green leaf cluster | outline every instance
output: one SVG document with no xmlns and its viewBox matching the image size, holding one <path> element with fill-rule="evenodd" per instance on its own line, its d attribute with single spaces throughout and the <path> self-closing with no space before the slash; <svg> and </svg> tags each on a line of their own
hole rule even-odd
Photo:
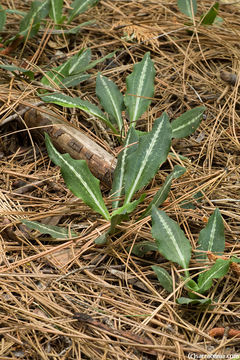
<svg viewBox="0 0 240 360">
<path fill-rule="evenodd" d="M 83 24 L 81 24 L 72 29 L 68 30 L 62 29 L 63 22 L 67 19 L 67 24 L 70 24 L 75 17 L 97 4 L 100 0 L 77 0 L 73 1 L 70 5 L 71 8 L 67 16 L 63 16 L 63 7 L 64 3 L 63 0 L 34 0 L 31 4 L 30 10 L 26 13 L 20 11 L 7 9 L 5 10 L 0 4 L 0 32 L 4 27 L 6 20 L 6 16 L 8 12 L 9 14 L 16 13 L 23 17 L 20 23 L 19 30 L 17 35 L 8 40 L 6 44 L 12 41 L 18 37 L 22 35 L 25 39 L 29 39 L 37 34 L 41 24 L 46 18 L 48 16 L 52 19 L 56 27 L 61 30 L 60 34 L 63 33 L 67 34 L 74 33 L 78 32 Z"/>
<path fill-rule="evenodd" d="M 123 127 L 123 110 L 129 120 L 129 126 L 135 129 L 137 121 L 148 108 L 151 104 L 151 100 L 154 94 L 154 81 L 155 71 L 153 62 L 150 57 L 150 53 L 148 51 L 139 63 L 135 64 L 132 72 L 126 79 L 127 90 L 125 95 L 122 94 L 115 83 L 100 73 L 97 75 L 96 86 L 96 94 L 101 104 L 107 115 L 91 103 L 80 99 L 61 94 L 49 94 L 46 96 L 42 96 L 42 100 L 66 107 L 77 107 L 89 114 L 93 115 L 101 120 L 116 134 L 121 134 Z M 88 65 L 86 63 L 89 59 L 90 50 L 86 50 L 84 53 L 80 53 L 76 55 L 61 66 L 46 74 L 42 81 L 46 85 L 70 86 L 77 85 L 71 82 L 71 70 L 78 74 L 73 74 L 73 79 L 81 79 L 80 73 L 94 66 L 97 62 L 93 62 Z M 171 133 L 171 138 L 179 138 L 187 136 L 193 133 L 200 124 L 205 107 L 201 106 L 194 109 L 189 110 L 172 122 L 166 131 L 167 136 Z M 102 61 L 115 55 L 112 53 L 97 61 Z M 149 137 L 151 135 L 143 133 L 141 138 Z M 141 143 L 147 143 L 148 139 L 144 140 L 139 139 Z M 167 118 L 166 113 L 163 118 Z M 137 132 L 138 137 L 140 132 Z M 83 67 L 78 68 L 79 65 Z"/>
<path fill-rule="evenodd" d="M 152 212 L 152 235 L 156 242 L 158 251 L 167 259 L 180 265 L 185 270 L 185 279 L 189 297 L 182 297 L 176 300 L 180 304 L 190 304 L 207 305 L 211 303 L 211 299 L 202 297 L 212 286 L 214 279 L 218 279 L 224 277 L 228 272 L 230 264 L 239 260 L 234 258 L 227 260 L 218 258 L 215 263 L 210 269 L 203 272 L 198 276 L 197 283 L 190 278 L 188 267 L 191 256 L 191 247 L 190 243 L 177 223 L 167 216 L 165 212 L 159 210 L 153 205 Z M 208 251 L 218 255 L 222 253 L 225 246 L 224 228 L 220 212 L 217 208 L 210 217 L 205 229 L 200 232 L 198 244 L 202 252 L 198 253 L 198 257 L 205 259 Z M 171 277 L 166 275 L 166 270 L 159 267 L 154 266 L 153 269 L 156 274 L 161 285 L 168 291 L 173 286 Z"/>
</svg>

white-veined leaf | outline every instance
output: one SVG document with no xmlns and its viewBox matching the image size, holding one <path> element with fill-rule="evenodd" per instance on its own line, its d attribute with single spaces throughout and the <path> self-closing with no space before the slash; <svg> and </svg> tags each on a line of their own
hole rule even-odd
<svg viewBox="0 0 240 360">
<path fill-rule="evenodd" d="M 51 142 L 49 136 L 45 133 L 45 141 L 49 156 L 52 161 L 58 166 L 60 166 L 62 175 L 66 184 L 69 189 L 73 194 L 81 199 L 89 206 L 94 210 L 102 215 L 105 219 L 110 220 L 110 216 L 103 199 L 101 193 L 99 184 L 99 180 L 93 176 L 88 167 L 85 160 L 76 160 L 71 158 L 69 154 L 60 154 L 55 148 Z"/>
<path fill-rule="evenodd" d="M 141 217 L 142 218 L 147 216 L 150 215 L 153 204 L 154 205 L 157 207 L 159 207 L 166 199 L 170 190 L 172 181 L 174 179 L 180 178 L 179 177 L 186 172 L 186 169 L 185 168 L 178 165 L 177 164 L 174 168 L 173 172 L 169 175 L 167 177 L 163 185 L 158 191 L 155 195 L 153 199 L 149 205 L 146 210 Z"/>
<path fill-rule="evenodd" d="M 63 0 L 50 0 L 50 8 L 49 15 L 53 20 L 55 24 L 60 24 L 62 19 L 62 18 Z"/>
<path fill-rule="evenodd" d="M 89 9 L 91 7 L 92 7 L 97 4 L 99 0 L 75 0 L 71 5 L 72 10 L 70 11 L 69 16 L 68 25 L 72 20 L 73 18 Z"/>
<path fill-rule="evenodd" d="M 123 195 L 124 193 L 124 180 L 126 168 L 126 164 L 127 158 L 131 153 L 135 151 L 138 145 L 138 136 L 136 131 L 134 128 L 130 128 L 128 131 L 123 147 L 123 149 L 118 156 L 117 160 L 117 164 L 114 173 L 113 177 L 113 181 L 111 193 L 113 195 L 113 199 L 116 198 L 117 200 L 112 203 L 112 208 L 115 209 L 119 206 L 119 197 Z"/>
<path fill-rule="evenodd" d="M 155 206 L 153 206 L 152 213 L 152 235 L 156 242 L 158 247 L 158 251 L 167 259 L 176 263 L 180 265 L 183 268 L 187 270 L 191 256 L 191 246 L 189 240 L 186 238 L 184 233 L 176 222 L 174 221 L 163 211 L 158 210 Z"/>
<path fill-rule="evenodd" d="M 81 72 L 85 71 L 85 69 L 88 65 L 91 60 L 91 49 L 87 49 L 85 50 L 81 50 L 80 52 L 69 59 L 70 64 L 69 69 L 68 75 L 73 75 L 78 74 Z"/>
<path fill-rule="evenodd" d="M 171 122 L 172 130 L 172 137 L 175 138 L 182 138 L 190 135 L 195 132 L 195 131 L 199 125 L 202 119 L 203 112 L 205 111 L 205 107 L 201 106 L 187 111 L 176 119 Z"/>
<path fill-rule="evenodd" d="M 73 87 L 87 80 L 91 76 L 88 74 L 75 74 L 77 75 L 68 76 L 62 80 L 60 87 L 63 88 L 67 87 L 65 88 Z"/>
<path fill-rule="evenodd" d="M 213 253 L 217 253 L 217 255 L 221 255 L 224 251 L 225 247 L 225 243 L 224 226 L 222 218 L 220 212 L 218 208 L 217 207 L 212 215 L 211 215 L 205 228 L 200 231 L 198 243 L 199 245 L 198 250 L 202 250 L 205 252 L 203 253 L 197 253 L 196 257 L 199 259 L 206 259 L 207 257 L 207 252 L 209 251 Z"/>
<path fill-rule="evenodd" d="M 40 25 L 40 21 L 47 16 L 49 12 L 50 4 L 49 0 L 47 0 L 42 2 L 38 1 L 33 1 L 31 4 L 31 8 L 30 10 L 22 20 L 20 24 L 19 35 L 30 38 L 36 34 L 38 30 Z"/>
<path fill-rule="evenodd" d="M 56 89 L 61 86 L 61 84 L 64 79 L 64 78 L 68 76 L 70 63 L 69 60 L 59 66 L 48 71 L 46 73 L 41 80 L 41 83 L 45 85 L 50 86 L 53 88 L 57 88 Z"/>
<path fill-rule="evenodd" d="M 118 126 L 119 130 L 121 131 L 123 125 L 122 116 L 122 111 L 124 108 L 123 96 L 114 82 L 99 73 L 97 77 L 96 84 L 96 94 L 98 97 L 104 109 Z"/>
<path fill-rule="evenodd" d="M 57 239 L 69 239 L 69 234 L 71 237 L 75 237 L 79 235 L 72 230 L 70 230 L 70 233 L 68 228 L 59 227 L 59 226 L 48 225 L 34 221 L 28 221 L 30 220 L 21 219 L 22 223 L 26 225 L 29 229 L 36 230 L 43 234 L 48 234 L 54 238 Z"/>
<path fill-rule="evenodd" d="M 151 267 L 153 271 L 154 271 L 157 276 L 158 280 L 161 285 L 166 290 L 170 293 L 173 291 L 173 282 L 171 277 L 167 271 L 164 268 L 154 265 L 152 266 Z"/>
<path fill-rule="evenodd" d="M 171 128 L 167 114 L 163 112 L 163 115 L 155 120 L 152 131 L 145 135 L 139 138 L 139 144 L 135 152 L 131 153 L 127 158 L 127 163 L 125 175 L 125 191 L 126 195 L 125 199 L 125 203 L 130 202 L 131 199 L 135 192 L 142 188 L 154 177 L 160 166 L 166 159 L 170 148 L 171 140 Z"/>
<path fill-rule="evenodd" d="M 150 54 L 148 51 L 144 56 L 141 62 L 135 64 L 132 74 L 128 76 L 126 80 L 127 86 L 127 91 L 124 98 L 124 100 L 129 116 L 130 122 L 134 127 L 136 124 L 136 122 L 139 118 L 147 109 L 151 102 L 149 98 L 153 97 L 154 91 L 154 83 L 155 71 L 154 67 L 153 62 L 150 58 Z"/>
<path fill-rule="evenodd" d="M 78 98 L 73 98 L 69 96 L 62 94 L 58 94 L 54 93 L 52 94 L 40 96 L 43 101 L 56 104 L 64 107 L 73 108 L 78 108 L 84 111 L 89 114 L 94 116 L 100 119 L 110 127 L 113 132 L 117 134 L 118 132 L 108 119 L 107 119 L 99 108 L 93 104 L 87 101 L 82 100 Z"/>
<path fill-rule="evenodd" d="M 210 270 L 206 271 L 205 272 L 200 274 L 198 278 L 198 284 L 199 288 L 198 293 L 202 294 L 211 288 L 213 281 L 213 279 L 217 279 L 225 276 L 228 272 L 231 261 L 232 260 L 217 259 L 215 263 Z"/>
<path fill-rule="evenodd" d="M 178 0 L 177 2 L 179 10 L 187 16 L 191 18 L 193 18 L 193 15 L 195 15 L 197 11 L 197 0 Z"/>
</svg>

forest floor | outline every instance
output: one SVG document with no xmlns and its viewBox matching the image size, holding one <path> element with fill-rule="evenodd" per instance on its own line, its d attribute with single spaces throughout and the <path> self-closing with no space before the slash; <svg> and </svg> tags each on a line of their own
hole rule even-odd
<svg viewBox="0 0 240 360">
<path fill-rule="evenodd" d="M 180 224 L 193 248 L 193 256 L 190 265 L 191 272 L 197 274 L 212 264 L 208 261 L 200 268 L 194 257 L 198 236 L 217 206 L 223 217 L 226 241 L 225 256 L 240 256 L 240 174 L 240 117 L 239 80 L 233 76 L 240 73 L 240 7 L 235 3 L 220 3 L 219 16 L 224 20 L 218 25 L 206 26 L 200 25 L 200 15 L 210 9 L 212 1 L 199 1 L 194 31 L 187 24 L 190 20 L 179 11 L 175 1 L 147 1 L 105 0 L 76 18 L 71 27 L 93 19 L 93 24 L 85 25 L 78 34 L 63 37 L 50 32 L 54 28 L 52 20 L 42 23 L 40 31 L 28 41 L 20 43 L 7 54 L 0 57 L 0 63 L 26 67 L 35 72 L 35 78 L 31 80 L 24 76 L 0 68 L 0 99 L 1 103 L 0 134 L 0 303 L 1 310 L 0 343 L 0 359 L 49 359 L 136 360 L 204 358 L 208 357 L 237 358 L 240 354 L 239 338 L 230 336 L 230 330 L 240 330 L 240 276 L 231 271 L 222 279 L 215 281 L 207 296 L 212 299 L 212 305 L 205 308 L 177 304 L 176 299 L 187 294 L 181 276 L 182 270 L 155 252 L 149 252 L 142 258 L 133 255 L 128 249 L 144 240 L 154 241 L 151 235 L 151 217 L 138 221 L 138 211 L 120 226 L 116 235 L 110 238 L 107 245 L 96 245 L 95 240 L 108 223 L 81 201 L 76 199 L 65 185 L 59 169 L 49 159 L 43 139 L 29 130 L 18 110 L 39 101 L 38 91 L 42 75 L 51 67 L 59 65 L 83 48 L 90 48 L 94 61 L 116 50 L 115 56 L 89 70 L 90 78 L 74 88 L 60 90 L 64 93 L 99 104 L 95 92 L 96 76 L 99 71 L 117 84 L 120 90 L 124 92 L 126 77 L 132 72 L 134 63 L 141 61 L 146 52 L 150 52 L 156 70 L 154 98 L 148 111 L 140 119 L 138 129 L 149 130 L 157 117 L 166 111 L 171 120 L 192 108 L 202 105 L 206 107 L 203 120 L 194 134 L 184 139 L 173 139 L 172 150 L 177 156 L 170 156 L 145 191 L 147 195 L 139 210 L 147 207 L 152 197 L 177 163 L 187 168 L 186 174 L 173 182 L 168 198 L 161 208 L 173 219 Z M 82 111 L 47 104 L 47 107 L 96 141 L 115 157 L 119 150 L 119 144 L 114 134 Z M 73 229 L 80 235 L 77 240 L 57 240 L 36 231 L 29 231 L 21 223 L 22 218 Z M 150 266 L 160 264 L 175 278 L 175 289 L 170 295 L 160 285 Z M 21 16 L 17 14 L 8 14 L 6 27 L 1 35 L 3 41 L 17 33 Z M 31 2 L 2 0 L 2 6 L 27 12 Z M 110 204 L 109 190 L 102 186 L 105 203 Z M 213 328 L 225 329 L 220 337 L 213 336 Z M 18 113 L 4 124 L 3 119 Z M 201 200 L 193 198 L 201 191 Z M 184 200 L 191 206 L 181 207 Z"/>
</svg>

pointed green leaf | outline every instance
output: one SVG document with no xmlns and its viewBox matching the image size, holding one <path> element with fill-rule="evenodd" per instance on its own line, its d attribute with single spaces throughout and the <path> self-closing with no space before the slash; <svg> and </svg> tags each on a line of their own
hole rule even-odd
<svg viewBox="0 0 240 360">
<path fill-rule="evenodd" d="M 75 0 L 71 5 L 72 10 L 70 11 L 69 16 L 68 25 L 73 19 L 73 18 L 89 9 L 91 7 L 92 7 L 97 4 L 99 0 Z"/>
<path fill-rule="evenodd" d="M 206 25 L 212 25 L 214 22 L 218 14 L 219 4 L 220 3 L 216 2 L 205 15 L 202 16 L 201 24 Z"/>
<path fill-rule="evenodd" d="M 50 8 L 49 15 L 53 20 L 55 24 L 60 24 L 62 19 L 63 1 L 64 0 L 50 0 Z"/>
<path fill-rule="evenodd" d="M 240 258 L 238 258 L 234 256 L 230 258 L 231 262 L 240 263 Z"/>
<path fill-rule="evenodd" d="M 195 132 L 195 131 L 199 125 L 202 119 L 203 112 L 205 111 L 205 107 L 201 106 L 187 111 L 176 119 L 171 122 L 172 130 L 172 137 L 175 138 L 182 138 L 190 135 Z"/>
<path fill-rule="evenodd" d="M 102 245 L 106 244 L 109 233 L 109 229 L 108 231 L 106 231 L 95 239 L 94 243 L 98 245 Z"/>
<path fill-rule="evenodd" d="M 153 62 L 150 58 L 150 54 L 148 51 L 144 56 L 141 62 L 135 64 L 132 74 L 128 76 L 126 80 L 127 86 L 127 91 L 124 100 L 129 115 L 130 123 L 135 127 L 136 122 L 139 118 L 147 109 L 151 102 L 149 98 L 153 97 L 154 91 L 154 83 L 155 71 L 154 67 Z"/>
<path fill-rule="evenodd" d="M 152 214 L 152 235 L 156 242 L 157 243 L 159 252 L 167 259 L 176 263 L 180 265 L 183 268 L 187 270 L 191 256 L 191 246 L 189 240 L 186 238 L 184 233 L 176 222 L 169 218 L 165 212 L 159 210 L 153 205 Z"/>
<path fill-rule="evenodd" d="M 141 217 L 142 218 L 147 216 L 150 215 L 152 208 L 153 204 L 154 205 L 157 207 L 159 207 L 166 199 L 170 190 L 172 181 L 174 179 L 180 178 L 179 177 L 186 172 L 186 169 L 185 168 L 178 165 L 177 164 L 174 168 L 173 172 L 169 175 L 167 177 L 163 185 L 158 191 L 155 195 L 153 199 L 149 205 L 146 210 Z"/>
<path fill-rule="evenodd" d="M 128 157 L 131 153 L 135 151 L 138 145 L 138 136 L 136 131 L 134 128 L 130 128 L 128 131 L 123 147 L 123 149 L 118 156 L 117 163 L 114 173 L 111 194 L 113 195 L 113 199 L 116 198 L 117 200 L 112 203 L 112 208 L 115 209 L 119 206 L 119 202 L 118 198 L 124 194 L 124 179 L 126 168 L 126 162 Z"/>
<path fill-rule="evenodd" d="M 34 78 L 34 73 L 31 71 L 27 69 L 23 68 L 13 65 L 0 65 L 0 68 L 13 72 L 16 71 L 18 71 L 29 77 L 30 80 L 33 80 Z"/>
<path fill-rule="evenodd" d="M 91 60 L 91 49 L 87 49 L 85 50 L 81 50 L 80 52 L 69 59 L 70 64 L 69 69 L 68 75 L 74 75 L 84 71 L 84 70 L 88 65 Z"/>
<path fill-rule="evenodd" d="M 55 148 L 51 142 L 49 136 L 45 133 L 45 139 L 46 145 L 50 159 L 58 166 L 60 166 L 62 175 L 66 184 L 69 189 L 73 194 L 81 199 L 89 206 L 94 210 L 102 215 L 105 219 L 109 220 L 110 216 L 107 209 L 101 194 L 99 183 L 99 180 L 93 176 L 88 167 L 85 160 L 76 160 L 71 158 L 69 154 L 60 154 Z"/>
<path fill-rule="evenodd" d="M 62 82 L 67 75 L 68 77 L 70 62 L 69 64 L 69 60 L 63 64 L 50 70 L 46 72 L 45 76 L 41 79 L 41 83 L 45 85 L 50 86 L 57 89 L 59 85 L 61 85 Z"/>
<path fill-rule="evenodd" d="M 197 11 L 197 0 L 178 0 L 177 2 L 179 10 L 187 16 L 191 18 L 193 18 L 193 15 L 195 15 Z"/>
<path fill-rule="evenodd" d="M 146 195 L 147 194 L 142 194 L 139 199 L 135 200 L 132 202 L 128 203 L 117 209 L 113 212 L 111 216 L 120 215 L 122 215 L 130 213 L 134 211 L 139 204 L 140 203 L 145 199 Z"/>
<path fill-rule="evenodd" d="M 67 87 L 74 86 L 87 79 L 90 75 L 80 75 L 82 69 L 86 67 L 91 59 L 91 49 L 82 50 L 77 54 L 70 58 L 64 63 L 57 67 L 53 68 L 47 72 L 45 76 L 40 81 L 45 85 L 50 86 L 55 88 L 62 87 Z"/>
<path fill-rule="evenodd" d="M 116 51 L 114 51 L 110 53 L 103 57 L 93 61 L 87 65 L 81 71 L 85 71 L 91 69 L 97 65 L 98 64 L 103 62 L 107 59 L 109 59 L 113 57 L 115 55 Z"/>
<path fill-rule="evenodd" d="M 34 221 L 28 221 L 30 220 L 21 219 L 22 223 L 26 225 L 29 229 L 36 230 L 43 234 L 48 234 L 54 238 L 57 239 L 68 239 L 70 234 L 71 237 L 75 237 L 79 235 L 72 230 L 71 230 L 69 235 L 69 229 L 67 228 L 60 227 L 58 226 L 48 225 Z"/>
<path fill-rule="evenodd" d="M 157 251 L 158 249 L 157 244 L 149 241 L 143 241 L 133 246 L 132 248 L 130 247 L 126 250 L 129 252 L 131 248 L 131 254 L 135 255 L 139 257 L 143 257 L 146 253 L 153 251 Z"/>
<path fill-rule="evenodd" d="M 104 76 L 99 73 L 97 77 L 96 84 L 96 94 L 98 97 L 104 109 L 114 121 L 118 126 L 119 130 L 121 131 L 123 124 L 122 115 L 122 111 L 124 107 L 123 98 L 123 97 L 115 83 L 111 81 L 111 80 Z"/>
<path fill-rule="evenodd" d="M 198 250 L 202 250 L 206 253 L 197 253 L 196 256 L 199 259 L 205 259 L 208 257 L 207 256 L 206 252 L 211 251 L 209 252 L 217 253 L 217 255 L 221 255 L 224 251 L 225 247 L 225 243 L 224 226 L 222 218 L 220 212 L 218 208 L 216 208 L 216 209 L 212 215 L 211 215 L 205 228 L 200 231 L 198 243 L 199 245 Z"/>
<path fill-rule="evenodd" d="M 90 75 L 86 74 L 75 74 L 77 75 L 68 76 L 62 80 L 60 87 L 63 88 L 67 88 L 76 86 L 81 83 L 89 79 Z"/>
<path fill-rule="evenodd" d="M 211 288 L 213 281 L 213 279 L 217 279 L 225 276 L 228 272 L 231 260 L 217 259 L 215 263 L 210 270 L 206 271 L 205 272 L 200 274 L 198 278 L 198 284 L 199 288 L 198 293 L 202 294 Z"/>
<path fill-rule="evenodd" d="M 211 304 L 211 299 L 207 298 L 205 299 L 201 298 L 197 299 L 193 299 L 184 297 L 181 297 L 176 300 L 179 305 L 207 305 Z"/>
<path fill-rule="evenodd" d="M 170 293 L 173 291 L 173 282 L 171 277 L 167 271 L 164 268 L 154 265 L 152 266 L 151 267 L 153 271 L 154 271 L 157 276 L 159 282 L 163 287 L 166 290 Z"/>
<path fill-rule="evenodd" d="M 1 5 L 0 6 L 0 31 L 2 31 L 5 25 L 6 19 L 6 9 L 5 11 Z"/>
<path fill-rule="evenodd" d="M 166 113 L 163 113 L 163 115 L 155 120 L 152 131 L 145 135 L 140 137 L 138 146 L 136 151 L 130 154 L 127 158 L 127 162 L 125 180 L 125 190 L 126 194 L 125 203 L 130 202 L 131 199 L 135 192 L 142 188 L 154 177 L 160 166 L 166 159 L 170 148 L 171 140 L 171 127 Z"/>
<path fill-rule="evenodd" d="M 84 111 L 89 114 L 99 118 L 100 119 L 109 126 L 114 133 L 118 133 L 114 126 L 111 123 L 104 115 L 100 109 L 98 107 L 91 103 L 87 101 L 82 100 L 78 98 L 75 98 L 62 94 L 53 93 L 48 95 L 41 96 L 42 101 L 53 103 L 64 107 L 73 108 L 78 108 Z"/>
<path fill-rule="evenodd" d="M 30 10 L 22 20 L 20 24 L 19 35 L 30 38 L 36 34 L 39 28 L 41 20 L 45 18 L 48 14 L 49 12 L 50 4 L 49 0 L 47 0 L 42 2 L 38 1 L 33 1 L 31 5 L 31 9 Z"/>
</svg>

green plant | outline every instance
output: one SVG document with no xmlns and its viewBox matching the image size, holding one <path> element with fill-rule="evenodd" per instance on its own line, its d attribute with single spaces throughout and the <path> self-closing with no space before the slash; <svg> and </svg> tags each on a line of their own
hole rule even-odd
<svg viewBox="0 0 240 360">
<path fill-rule="evenodd" d="M 133 73 L 127 79 L 127 91 L 125 103 L 130 115 L 129 128 L 123 144 L 123 149 L 119 155 L 114 175 L 111 193 L 112 199 L 112 212 L 110 213 L 105 204 L 100 190 L 99 181 L 90 172 L 84 160 L 74 160 L 67 154 L 62 155 L 55 149 L 48 135 L 46 133 L 46 144 L 49 156 L 56 165 L 60 166 L 63 177 L 68 187 L 74 195 L 80 198 L 95 211 L 102 215 L 110 223 L 109 229 L 98 241 L 106 241 L 107 235 L 113 233 L 117 224 L 128 217 L 144 199 L 146 194 L 141 194 L 137 199 L 132 200 L 138 191 L 144 188 L 155 175 L 161 165 L 165 162 L 168 155 L 171 143 L 171 139 L 186 136 L 194 132 L 200 122 L 205 108 L 199 107 L 188 111 L 170 123 L 166 113 L 155 120 L 152 130 L 148 133 L 138 132 L 135 128 L 136 120 L 147 108 L 150 104 L 150 100 L 140 97 L 138 101 L 136 96 L 130 98 L 130 91 L 150 94 L 154 93 L 153 75 L 154 71 L 152 62 L 148 52 L 140 63 L 135 65 Z M 54 94 L 41 96 L 47 101 L 53 102 L 71 107 L 78 107 L 105 120 L 105 122 L 112 124 L 96 106 L 80 99 L 67 97 L 61 94 Z M 99 96 L 110 115 L 116 120 L 118 111 L 123 103 L 122 96 L 114 84 L 106 79 L 102 80 L 99 74 L 98 80 L 106 90 L 103 94 L 107 97 L 110 89 L 114 93 L 111 100 Z M 159 206 L 165 200 L 170 189 L 172 179 L 179 177 L 186 169 L 176 165 L 172 174 L 168 176 L 164 185 L 158 192 L 142 216 L 146 216 L 151 212 L 151 208 L 155 205 Z M 148 79 L 147 85 L 144 90 L 143 80 Z M 150 81 L 145 71 L 150 70 Z M 120 197 L 125 197 L 122 201 Z"/>
<path fill-rule="evenodd" d="M 217 2 L 212 5 L 212 7 L 205 14 L 201 15 L 200 20 L 200 24 L 203 25 L 212 25 L 223 20 L 219 16 L 218 18 L 219 3 Z M 197 0 L 178 0 L 177 3 L 179 10 L 191 19 L 193 19 L 197 12 Z"/>
<path fill-rule="evenodd" d="M 129 128 L 135 128 L 137 121 L 147 109 L 151 103 L 151 99 L 154 93 L 154 79 L 155 71 L 153 63 L 150 57 L 150 53 L 146 53 L 141 62 L 135 64 L 133 71 L 126 79 L 127 90 L 124 97 L 117 87 L 112 81 L 99 73 L 97 77 L 96 86 L 96 93 L 104 110 L 108 114 L 106 115 L 95 105 L 88 101 L 62 94 L 54 93 L 41 96 L 43 101 L 52 103 L 69 108 L 73 107 L 81 109 L 87 113 L 96 117 L 103 121 L 115 134 L 120 134 L 123 128 L 123 118 L 122 113 L 124 109 L 129 120 Z M 175 120 L 171 124 L 173 138 L 178 138 L 186 136 L 194 132 L 200 123 L 204 107 L 199 107 L 190 110 Z M 137 141 L 138 137 L 145 134 L 137 132 L 135 135 Z"/>
<path fill-rule="evenodd" d="M 31 9 L 26 13 L 18 10 L 4 9 L 0 4 L 0 30 L 2 30 L 5 24 L 7 14 L 15 14 L 19 15 L 23 17 L 20 23 L 18 33 L 6 41 L 4 45 L 7 45 L 16 39 L 16 38 L 21 37 L 24 39 L 29 39 L 37 34 L 41 25 L 45 20 L 48 15 L 53 21 L 57 29 L 61 29 L 58 34 L 75 34 L 80 31 L 81 27 L 87 24 L 92 23 L 92 21 L 85 23 L 79 25 L 73 28 L 69 29 L 67 27 L 72 21 L 75 17 L 97 4 L 99 0 L 76 0 L 71 3 L 71 8 L 68 12 L 67 16 L 63 16 L 63 0 L 48 0 L 42 1 L 36 0 L 31 3 Z M 63 23 L 66 21 L 66 24 Z"/>
<path fill-rule="evenodd" d="M 159 210 L 154 206 L 152 210 L 152 235 L 156 242 L 156 247 L 150 247 L 148 243 L 144 241 L 144 250 L 139 254 L 138 250 L 142 243 L 138 244 L 137 250 L 133 248 L 133 252 L 137 255 L 143 256 L 145 252 L 150 251 L 157 250 L 167 259 L 180 265 L 184 270 L 185 275 L 183 279 L 185 282 L 188 293 L 188 297 L 182 297 L 177 299 L 178 304 L 195 304 L 206 305 L 211 303 L 211 299 L 205 296 L 206 292 L 211 288 L 214 279 L 218 279 L 226 275 L 232 262 L 239 262 L 239 259 L 232 257 L 229 259 L 218 258 L 215 263 L 210 269 L 203 272 L 198 276 L 197 282 L 191 279 L 188 268 L 191 256 L 191 246 L 189 241 L 185 236 L 179 225 L 174 221 L 164 212 Z M 200 233 L 199 237 L 197 259 L 206 260 L 208 251 L 219 255 L 223 253 L 225 247 L 224 224 L 220 213 L 217 208 L 209 219 L 207 226 Z M 152 268 L 156 274 L 160 283 L 167 291 L 172 292 L 173 287 L 173 283 L 172 279 L 166 270 L 158 266 L 153 265 Z"/>
</svg>

